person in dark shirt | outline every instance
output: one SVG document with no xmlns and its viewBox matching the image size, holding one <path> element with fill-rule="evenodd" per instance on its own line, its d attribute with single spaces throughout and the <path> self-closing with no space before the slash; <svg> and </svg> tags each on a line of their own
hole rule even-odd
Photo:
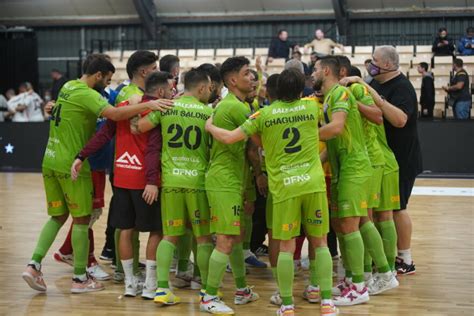
<svg viewBox="0 0 474 316">
<path fill-rule="evenodd" d="M 303 66 L 304 70 L 305 77 L 306 76 L 311 75 L 312 71 L 310 69 L 307 64 L 302 61 L 302 56 L 301 52 L 296 50 L 297 51 L 294 51 L 292 55 L 292 59 L 295 59 L 301 62 Z M 313 67 L 314 69 L 314 66 Z"/>
<path fill-rule="evenodd" d="M 454 54 L 455 47 L 452 39 L 448 38 L 448 34 L 446 28 L 443 27 L 438 30 L 438 34 L 433 43 L 432 50 L 435 56 L 453 56 Z"/>
<path fill-rule="evenodd" d="M 453 71 L 455 72 L 455 76 L 451 79 L 449 87 L 445 86 L 441 87 L 448 93 L 450 98 L 454 99 L 454 103 L 453 107 L 454 115 L 456 119 L 470 119 L 470 110 L 472 106 L 472 98 L 470 90 L 469 77 L 468 73 L 463 68 L 463 60 L 456 58 L 453 63 Z"/>
<path fill-rule="evenodd" d="M 288 41 L 288 32 L 283 29 L 278 31 L 278 36 L 271 41 L 268 53 L 267 63 L 271 63 L 273 59 L 278 58 L 283 58 L 288 61 L 290 54 L 290 49 L 298 48 L 298 46 L 292 42 Z"/>
<path fill-rule="evenodd" d="M 353 82 L 364 84 L 370 92 L 376 104 L 382 111 L 384 118 L 384 125 L 388 144 L 394 153 L 399 166 L 399 179 L 400 209 L 393 212 L 393 219 L 396 225 L 398 239 L 397 243 L 398 253 L 396 267 L 398 274 L 415 274 L 415 266 L 411 256 L 410 244 L 411 245 L 412 222 L 406 209 L 416 177 L 422 170 L 422 158 L 417 129 L 417 100 L 416 93 L 411 83 L 399 70 L 399 58 L 398 54 L 393 46 L 380 46 L 375 49 L 372 60 L 368 68 L 370 74 L 374 79 L 369 86 L 361 77 L 347 77 L 341 80 L 343 84 L 347 85 Z"/>
<path fill-rule="evenodd" d="M 67 78 L 57 69 L 52 69 L 50 75 L 53 81 L 52 85 L 51 94 L 51 100 L 57 100 L 59 92 L 63 85 L 67 82 Z"/>
<path fill-rule="evenodd" d="M 428 118 L 433 118 L 433 111 L 435 103 L 435 95 L 434 80 L 432 72 L 428 72 L 428 65 L 426 62 L 422 62 L 418 65 L 417 70 L 422 76 L 421 94 L 420 98 L 421 112 L 421 117 Z"/>
</svg>

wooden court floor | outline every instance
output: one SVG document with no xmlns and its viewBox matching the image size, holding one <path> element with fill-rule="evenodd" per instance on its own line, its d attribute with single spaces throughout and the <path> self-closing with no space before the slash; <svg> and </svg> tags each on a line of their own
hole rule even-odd
<svg viewBox="0 0 474 316">
<path fill-rule="evenodd" d="M 140 298 L 122 298 L 123 285 L 116 285 L 111 281 L 105 282 L 106 290 L 101 292 L 78 295 L 69 294 L 72 267 L 54 262 L 51 257 L 53 251 L 59 247 L 67 231 L 68 223 L 63 228 L 44 262 L 43 271 L 48 287 L 48 294 L 39 294 L 29 288 L 21 278 L 21 274 L 32 253 L 39 232 L 46 219 L 44 192 L 40 174 L 24 173 L 0 173 L 0 315 L 164 315 L 199 315 L 197 292 L 189 290 L 176 290 L 184 302 L 179 305 L 160 309 L 149 301 L 145 301 Z M 417 269 L 417 275 L 400 278 L 400 287 L 385 294 L 371 298 L 368 304 L 340 309 L 340 315 L 474 315 L 474 196 L 432 196 L 416 195 L 410 201 L 409 208 L 414 224 L 414 229 L 412 249 Z M 235 309 L 237 315 L 275 315 L 276 308 L 268 303 L 268 299 L 276 288 L 269 269 L 250 269 L 247 280 L 261 296 L 261 300 Z M 307 278 L 307 271 L 297 276 L 294 290 L 298 316 L 319 315 L 319 306 L 307 304 L 301 296 Z M 474 180 L 421 179 L 416 182 L 416 186 L 449 187 L 474 187 Z M 94 228 L 96 239 L 96 256 L 103 247 L 107 208 Z M 232 302 L 233 281 L 230 274 L 226 272 L 223 291 L 227 302 Z M 110 191 L 107 187 L 106 200 L 110 198 Z M 112 272 L 108 264 L 104 264 L 106 270 Z M 145 243 L 146 235 L 140 238 Z"/>
</svg>

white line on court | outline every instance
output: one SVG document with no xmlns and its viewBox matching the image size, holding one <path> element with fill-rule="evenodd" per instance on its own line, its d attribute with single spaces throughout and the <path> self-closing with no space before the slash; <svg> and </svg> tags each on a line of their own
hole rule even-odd
<svg viewBox="0 0 474 316">
<path fill-rule="evenodd" d="M 412 195 L 438 196 L 469 196 L 474 197 L 474 188 L 464 187 L 443 187 L 421 186 L 415 186 L 412 191 Z"/>
</svg>

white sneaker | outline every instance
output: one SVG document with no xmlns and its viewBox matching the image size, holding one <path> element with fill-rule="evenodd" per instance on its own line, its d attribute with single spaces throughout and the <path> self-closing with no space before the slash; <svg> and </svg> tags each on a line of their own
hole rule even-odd
<svg viewBox="0 0 474 316">
<path fill-rule="evenodd" d="M 361 291 L 358 291 L 356 287 L 353 283 L 351 286 L 344 289 L 340 296 L 335 297 L 334 300 L 334 304 L 337 306 L 350 306 L 365 303 L 369 301 L 369 295 L 368 290 L 365 286 Z"/>
<path fill-rule="evenodd" d="M 277 316 L 291 316 L 295 315 L 295 310 L 294 305 L 281 305 L 280 309 L 276 311 Z"/>
<path fill-rule="evenodd" d="M 177 288 L 185 288 L 190 287 L 193 276 L 189 271 L 185 271 L 187 272 L 177 272 L 175 279 L 173 283 L 173 286 Z"/>
<path fill-rule="evenodd" d="M 320 311 L 321 316 L 336 316 L 339 312 L 337 308 L 335 306 L 332 300 L 324 300 L 321 302 Z"/>
<path fill-rule="evenodd" d="M 373 280 L 369 286 L 368 284 L 368 290 L 370 295 L 376 295 L 389 290 L 395 288 L 399 286 L 399 283 L 396 277 L 390 272 L 387 274 L 378 274 Z"/>
<path fill-rule="evenodd" d="M 301 259 L 301 269 L 305 271 L 309 271 L 310 269 L 310 262 L 309 257 L 305 257 Z"/>
<path fill-rule="evenodd" d="M 234 304 L 238 305 L 242 305 L 255 301 L 259 299 L 259 295 L 257 293 L 253 292 L 252 287 L 247 286 L 245 289 L 241 289 L 236 291 L 234 298 Z"/>
<path fill-rule="evenodd" d="M 146 279 L 146 273 L 143 271 L 138 271 L 138 272 L 134 274 L 134 276 L 138 281 L 140 283 L 143 285 L 145 283 Z"/>
<path fill-rule="evenodd" d="M 78 294 L 92 292 L 104 290 L 105 288 L 101 283 L 97 282 L 96 282 L 94 278 L 90 276 L 87 276 L 87 279 L 84 281 L 74 278 L 72 282 L 71 293 L 76 294 Z"/>
<path fill-rule="evenodd" d="M 321 288 L 310 285 L 308 285 L 305 289 L 303 293 L 303 298 L 309 302 L 310 303 L 319 303 L 321 299 L 320 296 L 320 289 Z"/>
<path fill-rule="evenodd" d="M 115 271 L 113 275 L 113 281 L 116 283 L 121 283 L 123 282 L 125 277 L 123 272 L 119 272 Z"/>
<path fill-rule="evenodd" d="M 96 263 L 87 268 L 87 273 L 93 277 L 97 280 L 101 281 L 105 281 L 111 279 L 111 276 L 101 268 L 99 264 Z"/>
<path fill-rule="evenodd" d="M 276 291 L 270 298 L 270 303 L 274 305 L 281 306 L 282 304 L 282 300 L 279 291 Z"/>
<path fill-rule="evenodd" d="M 193 277 L 190 283 L 190 288 L 193 290 L 200 290 L 202 287 L 202 282 L 201 278 L 196 276 L 197 277 Z"/>
<path fill-rule="evenodd" d="M 340 296 L 345 288 L 349 287 L 352 281 L 348 278 L 344 278 L 338 282 L 332 289 L 332 295 L 335 296 Z"/>
<path fill-rule="evenodd" d="M 142 286 L 139 282 L 137 278 L 133 277 L 132 279 L 125 279 L 125 291 L 124 295 L 128 297 L 135 297 L 141 293 L 142 293 Z"/>
<path fill-rule="evenodd" d="M 143 299 L 152 300 L 155 298 L 156 286 L 150 287 L 145 284 L 142 289 L 142 294 L 141 296 Z"/>
<path fill-rule="evenodd" d="M 235 312 L 216 296 L 217 297 L 210 297 L 207 301 L 206 299 L 207 295 L 201 300 L 200 305 L 200 311 L 202 312 L 206 312 L 212 314 L 220 314 L 233 315 L 234 313 Z"/>
</svg>

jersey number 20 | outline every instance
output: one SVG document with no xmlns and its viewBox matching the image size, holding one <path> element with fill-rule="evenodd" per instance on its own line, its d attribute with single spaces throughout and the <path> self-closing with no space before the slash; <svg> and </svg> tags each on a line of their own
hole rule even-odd
<svg viewBox="0 0 474 316">
<path fill-rule="evenodd" d="M 192 125 L 187 127 L 184 131 L 184 144 L 188 149 L 193 150 L 199 148 L 201 141 L 202 134 L 201 130 L 198 126 Z M 172 134 L 175 132 L 174 136 L 170 139 L 168 143 L 169 147 L 174 148 L 180 148 L 183 146 L 183 142 L 180 140 L 183 135 L 183 127 L 178 124 L 171 124 L 167 130 L 168 134 Z M 191 144 L 191 134 L 194 130 L 195 134 L 195 140 L 194 144 Z"/>
</svg>

